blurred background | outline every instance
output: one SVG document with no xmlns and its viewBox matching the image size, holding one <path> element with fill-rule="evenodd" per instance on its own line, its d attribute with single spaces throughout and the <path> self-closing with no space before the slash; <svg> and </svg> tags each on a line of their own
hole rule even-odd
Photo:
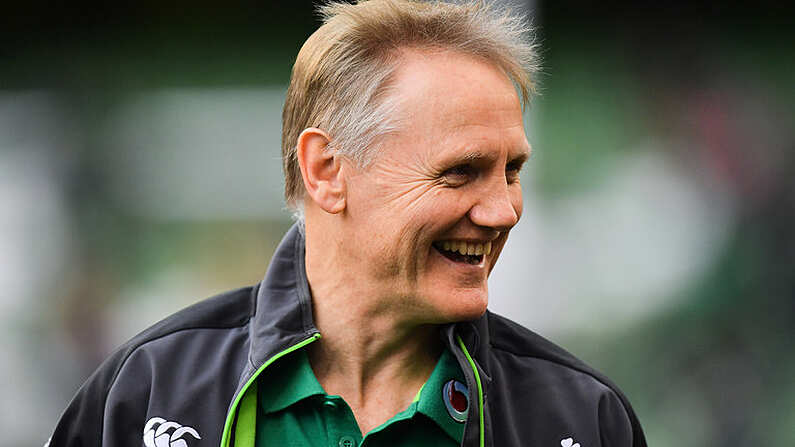
<svg viewBox="0 0 795 447">
<path fill-rule="evenodd" d="M 523 177 L 526 210 L 491 279 L 491 307 L 554 340 L 610 376 L 628 394 L 653 446 L 795 446 L 795 83 L 795 32 L 792 9 L 761 1 L 742 7 L 708 3 L 540 1 L 517 4 L 533 18 L 544 55 L 541 91 L 526 115 L 528 136 L 535 152 Z M 5 6 L 0 22 L 0 390 L 0 428 L 7 446 L 40 446 L 78 386 L 110 351 L 139 331 L 168 314 L 205 297 L 261 280 L 276 244 L 292 222 L 283 205 L 279 155 L 280 113 L 292 62 L 301 44 L 318 25 L 310 2 L 144 1 L 129 5 L 32 1 Z"/>
</svg>

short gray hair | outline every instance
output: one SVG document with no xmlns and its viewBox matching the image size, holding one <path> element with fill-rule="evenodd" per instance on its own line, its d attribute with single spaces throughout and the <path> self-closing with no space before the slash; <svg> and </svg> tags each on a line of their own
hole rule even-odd
<svg viewBox="0 0 795 447">
<path fill-rule="evenodd" d="M 297 157 L 297 139 L 304 128 L 315 127 L 325 130 L 331 140 L 328 148 L 348 157 L 363 167 L 373 160 L 376 139 L 394 129 L 396 125 L 391 118 L 395 103 L 389 100 L 389 86 L 398 65 L 401 50 L 409 48 L 453 51 L 487 60 L 502 69 L 515 85 L 525 106 L 536 89 L 532 77 L 538 70 L 538 59 L 529 24 L 523 16 L 505 8 L 499 9 L 482 1 L 457 2 L 402 0 L 368 0 L 352 4 L 333 2 L 319 7 L 324 24 L 307 39 L 296 58 L 284 105 L 282 121 L 282 151 L 286 204 L 300 215 L 304 190 L 303 181 Z"/>
</svg>

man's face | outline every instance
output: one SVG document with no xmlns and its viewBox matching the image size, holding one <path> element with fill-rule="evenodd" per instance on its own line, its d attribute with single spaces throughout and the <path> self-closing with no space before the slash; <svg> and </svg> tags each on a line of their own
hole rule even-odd
<svg viewBox="0 0 795 447">
<path fill-rule="evenodd" d="M 364 285 L 373 287 L 384 300 L 384 310 L 397 312 L 416 323 L 438 323 L 474 319 L 485 311 L 488 301 L 487 279 L 507 239 L 509 230 L 517 223 L 522 211 L 522 195 L 518 170 L 531 151 L 524 132 L 521 107 L 512 83 L 499 69 L 483 61 L 456 53 L 407 51 L 396 76 L 391 94 L 398 103 L 398 132 L 383 138 L 379 154 L 370 166 L 360 170 L 348 165 L 346 208 L 347 228 L 345 246 L 350 247 L 350 259 Z"/>
</svg>

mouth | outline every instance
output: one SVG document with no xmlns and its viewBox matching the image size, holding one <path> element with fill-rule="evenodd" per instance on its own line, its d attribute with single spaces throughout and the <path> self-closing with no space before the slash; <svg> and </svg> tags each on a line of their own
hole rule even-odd
<svg viewBox="0 0 795 447">
<path fill-rule="evenodd" d="M 462 241 L 458 240 L 445 240 L 433 242 L 432 246 L 441 254 L 452 261 L 474 265 L 478 265 L 483 261 L 484 257 L 490 255 L 492 248 L 492 242 L 490 241 L 483 243 Z"/>
</svg>

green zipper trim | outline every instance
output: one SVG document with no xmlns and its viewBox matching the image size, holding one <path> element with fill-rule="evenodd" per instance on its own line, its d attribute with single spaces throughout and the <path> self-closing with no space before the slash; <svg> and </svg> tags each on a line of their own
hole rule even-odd
<svg viewBox="0 0 795 447">
<path fill-rule="evenodd" d="M 235 425 L 235 447 L 255 447 L 256 439 L 256 422 L 258 393 L 257 395 L 258 382 L 254 381 L 244 395 L 240 403 L 237 416 L 237 422 Z"/>
<path fill-rule="evenodd" d="M 321 333 L 314 333 L 311 337 L 285 349 L 276 354 L 266 361 L 253 375 L 246 383 L 240 392 L 236 397 L 227 415 L 225 423 L 220 446 L 223 447 L 229 447 L 231 428 L 234 421 L 237 408 L 241 400 L 249 388 L 255 381 L 259 374 L 279 358 L 303 347 L 321 338 Z"/>
<path fill-rule="evenodd" d="M 478 402 L 479 424 L 479 447 L 485 447 L 484 411 L 483 413 L 483 394 L 481 382 L 477 368 L 474 362 L 460 336 L 456 335 L 457 341 L 468 361 L 474 373 L 478 391 Z"/>
<path fill-rule="evenodd" d="M 421 394 L 424 388 L 425 384 L 423 384 L 420 389 L 419 389 L 412 402 L 413 403 L 417 402 L 420 400 Z"/>
</svg>

